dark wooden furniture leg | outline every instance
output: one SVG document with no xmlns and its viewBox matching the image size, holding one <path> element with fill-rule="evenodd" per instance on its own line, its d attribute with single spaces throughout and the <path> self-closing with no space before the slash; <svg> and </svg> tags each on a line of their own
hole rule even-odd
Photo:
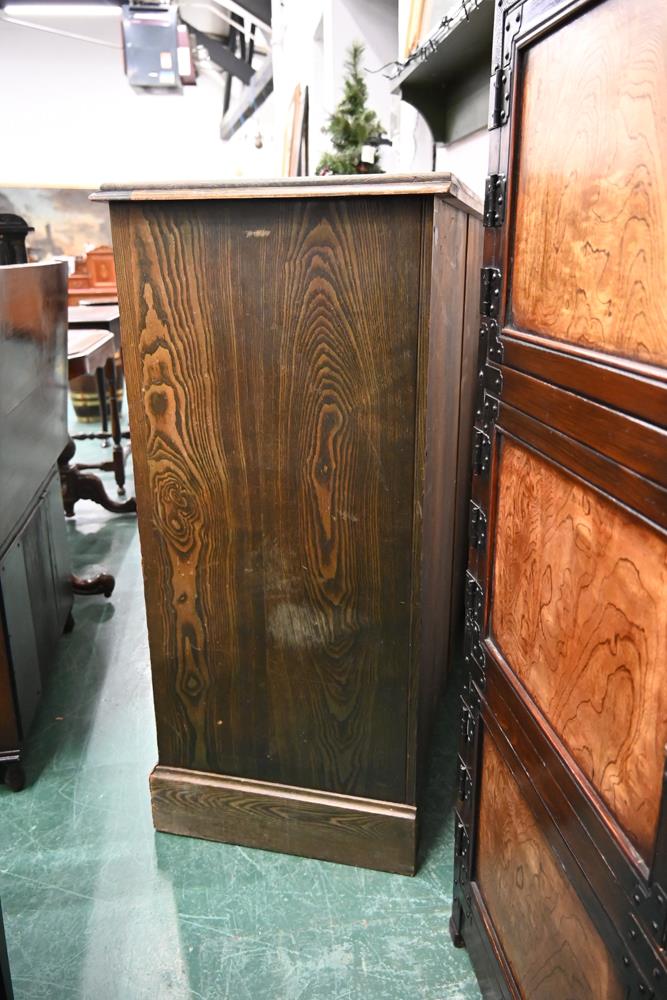
<svg viewBox="0 0 667 1000">
<path fill-rule="evenodd" d="M 11 980 L 4 927 L 2 912 L 0 908 L 0 987 L 1 985 L 0 997 L 4 1000 L 13 1000 L 14 996 Z"/>
<path fill-rule="evenodd" d="M 103 594 L 106 598 L 110 597 L 113 592 L 115 585 L 115 578 L 111 574 L 103 572 L 91 577 L 82 577 L 72 574 L 71 578 L 72 588 L 74 593 L 80 595 L 88 595 Z"/>
<path fill-rule="evenodd" d="M 125 456 L 123 447 L 118 406 L 115 360 L 111 359 L 106 363 L 105 370 L 106 379 L 109 389 L 109 403 L 111 419 L 111 433 L 113 441 L 113 469 L 118 489 L 118 495 L 125 496 L 125 474 L 124 470 Z"/>
<path fill-rule="evenodd" d="M 76 447 L 71 438 L 67 446 L 62 453 L 58 461 L 66 517 L 74 517 L 74 505 L 79 500 L 86 499 L 94 501 L 113 513 L 136 513 L 136 502 L 133 497 L 121 502 L 112 500 L 108 495 L 100 478 L 88 472 L 83 472 L 80 466 L 70 464 L 74 456 Z"/>
<path fill-rule="evenodd" d="M 26 779 L 23 765 L 19 760 L 7 762 L 4 766 L 4 783 L 11 791 L 16 792 L 21 791 L 25 787 Z"/>
<path fill-rule="evenodd" d="M 103 367 L 98 367 L 95 373 L 96 377 L 100 410 L 102 430 L 103 434 L 108 435 L 108 414 L 106 394 L 106 390 L 105 371 Z M 108 440 L 106 436 L 102 439 L 102 448 L 108 447 Z"/>
</svg>

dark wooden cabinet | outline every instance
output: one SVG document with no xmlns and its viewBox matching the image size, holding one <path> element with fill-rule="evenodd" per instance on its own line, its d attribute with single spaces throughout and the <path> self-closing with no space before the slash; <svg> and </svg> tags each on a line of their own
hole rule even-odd
<svg viewBox="0 0 667 1000">
<path fill-rule="evenodd" d="M 0 1000 L 13 1000 L 14 996 L 11 979 L 2 912 L 0 907 Z"/>
<path fill-rule="evenodd" d="M 72 604 L 71 574 L 57 461 L 68 440 L 66 420 L 67 392 L 67 265 L 50 263 L 0 266 L 0 453 L 3 459 L 0 480 L 0 765 L 4 765 L 6 782 L 16 789 L 24 783 L 20 760 L 53 654 L 53 646 L 68 621 Z"/>
<path fill-rule="evenodd" d="M 157 829 L 403 872 L 414 872 L 418 772 L 462 602 L 451 578 L 464 567 L 470 453 L 460 442 L 469 440 L 476 358 L 481 223 L 474 199 L 447 174 L 418 178 L 320 179 L 292 183 L 104 190 L 111 208 L 143 561 L 160 760 L 150 780 Z"/>
<path fill-rule="evenodd" d="M 485 996 L 537 1000 L 667 997 L 667 800 L 665 788 L 667 729 L 667 242 L 667 6 L 661 0 L 582 2 L 558 0 L 525 0 L 497 4 L 491 107 L 492 151 L 485 212 L 484 268 L 482 273 L 480 382 L 473 443 L 475 457 L 466 597 L 466 653 L 470 674 L 462 705 L 458 782 L 455 900 L 451 926 L 454 942 L 469 947 Z"/>
</svg>

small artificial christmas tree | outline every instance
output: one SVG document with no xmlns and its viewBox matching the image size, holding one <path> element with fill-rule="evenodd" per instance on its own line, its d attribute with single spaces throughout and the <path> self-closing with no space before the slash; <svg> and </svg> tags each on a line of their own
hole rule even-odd
<svg viewBox="0 0 667 1000">
<path fill-rule="evenodd" d="M 323 154 L 316 171 L 319 175 L 334 174 L 383 173 L 378 163 L 379 157 L 378 143 L 385 131 L 375 113 L 366 107 L 368 90 L 359 65 L 365 46 L 357 42 L 350 47 L 346 64 L 348 74 L 344 82 L 344 94 L 334 113 L 330 115 L 328 125 L 322 130 L 330 135 L 335 152 Z"/>
</svg>

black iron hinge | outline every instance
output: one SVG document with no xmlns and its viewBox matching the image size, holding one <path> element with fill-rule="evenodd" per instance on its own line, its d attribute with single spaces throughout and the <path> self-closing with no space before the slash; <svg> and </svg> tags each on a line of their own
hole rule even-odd
<svg viewBox="0 0 667 1000">
<path fill-rule="evenodd" d="M 460 725 L 460 734 L 464 744 L 471 744 L 474 740 L 477 724 L 477 713 L 475 707 L 467 703 L 465 699 L 461 696 Z"/>
<path fill-rule="evenodd" d="M 505 216 L 506 178 L 503 174 L 494 173 L 487 176 L 485 187 L 485 195 L 483 221 L 486 228 L 493 228 L 502 226 Z"/>
<path fill-rule="evenodd" d="M 480 350 L 481 356 L 489 362 L 498 364 L 502 364 L 504 356 L 503 344 L 500 338 L 500 326 L 497 320 L 490 317 L 483 317 L 480 330 Z"/>
<path fill-rule="evenodd" d="M 465 622 L 467 626 L 474 627 L 481 631 L 483 620 L 484 598 L 484 590 L 469 570 L 466 573 L 464 601 Z"/>
<path fill-rule="evenodd" d="M 639 917 L 648 929 L 657 946 L 663 949 L 667 944 L 667 894 L 659 886 L 655 885 L 647 889 L 638 883 L 632 897 L 633 902 Z"/>
<path fill-rule="evenodd" d="M 503 68 L 498 68 L 492 77 L 490 98 L 489 131 L 505 124 L 509 118 L 511 71 L 509 67 Z"/>
<path fill-rule="evenodd" d="M 455 815 L 455 885 L 457 889 L 457 895 L 464 909 L 465 915 L 469 920 L 472 915 L 472 899 L 469 881 L 469 869 L 470 833 L 460 814 L 456 810 Z"/>
<path fill-rule="evenodd" d="M 491 80 L 488 127 L 493 130 L 507 123 L 510 113 L 511 91 L 511 82 L 513 73 L 514 53 L 514 41 L 521 26 L 522 16 L 522 7 L 518 6 L 504 14 L 502 24 L 502 43 L 500 47 L 500 55 L 494 65 Z"/>
<path fill-rule="evenodd" d="M 455 855 L 460 858 L 467 853 L 470 841 L 468 831 L 461 817 L 457 812 L 455 822 Z"/>
<path fill-rule="evenodd" d="M 484 388 L 483 388 L 480 394 L 479 401 L 476 411 L 476 418 L 483 426 L 485 430 L 489 430 L 498 417 L 499 411 L 499 403 L 497 398 L 496 398 Z"/>
<path fill-rule="evenodd" d="M 498 317 L 500 306 L 500 296 L 502 280 L 502 276 L 500 270 L 494 267 L 486 266 L 481 269 L 480 302 L 480 312 L 482 317 Z"/>
<path fill-rule="evenodd" d="M 657 949 L 648 938 L 634 914 L 629 913 L 620 929 L 626 948 L 620 955 L 625 975 L 623 977 L 630 987 L 631 1000 L 649 1000 L 656 995 L 662 995 L 663 985 L 666 977 L 662 949 Z"/>
<path fill-rule="evenodd" d="M 479 428 L 475 427 L 473 431 L 472 470 L 473 474 L 480 476 L 484 476 L 489 472 L 491 457 L 491 440 L 488 434 Z"/>
<path fill-rule="evenodd" d="M 481 548 L 485 544 L 486 538 L 487 518 L 482 508 L 474 501 L 470 501 L 469 533 L 470 545 L 474 548 Z"/>
<path fill-rule="evenodd" d="M 471 770 L 467 763 L 459 755 L 458 760 L 457 790 L 458 797 L 461 803 L 466 803 L 470 798 L 473 786 Z"/>
</svg>

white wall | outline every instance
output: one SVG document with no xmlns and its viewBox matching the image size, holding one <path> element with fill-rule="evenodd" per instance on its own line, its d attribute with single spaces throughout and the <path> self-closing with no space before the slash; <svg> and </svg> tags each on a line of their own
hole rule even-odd
<svg viewBox="0 0 667 1000">
<path fill-rule="evenodd" d="M 485 127 L 478 131 L 449 144 L 437 144 L 436 149 L 436 169 L 453 173 L 482 199 L 484 195 L 485 181 L 488 171 L 489 149 L 489 132 Z"/>
<path fill-rule="evenodd" d="M 341 97 L 346 52 L 357 38 L 365 44 L 364 67 L 374 71 L 397 58 L 402 49 L 398 16 L 404 21 L 406 0 L 275 0 L 273 30 L 274 92 L 229 142 L 219 140 L 223 96 L 220 82 L 211 75 L 200 75 L 196 86 L 157 95 L 133 92 L 124 75 L 119 10 L 99 7 L 97 14 L 38 15 L 25 6 L 19 18 L 92 39 L 78 40 L 0 21 L 0 134 L 4 139 L 0 167 L 0 186 L 95 188 L 103 181 L 165 181 L 280 175 L 288 111 L 296 83 L 310 87 L 310 168 L 313 173 L 322 152 L 330 146 L 321 128 Z M 381 149 L 384 170 L 430 171 L 434 162 L 431 131 L 418 113 L 391 93 L 393 83 L 380 72 L 366 74 L 370 102 L 395 145 Z M 437 169 L 451 170 L 481 194 L 488 158 L 486 133 L 478 133 L 437 151 Z M 261 136 L 261 149 L 255 145 L 258 132 Z"/>
<path fill-rule="evenodd" d="M 365 45 L 364 67 L 373 71 L 396 58 L 398 42 L 398 0 L 285 0 L 273 5 L 273 52 L 276 120 L 286 121 L 288 108 L 296 85 L 308 86 L 311 112 L 309 117 L 310 173 L 314 172 L 321 154 L 330 147 L 326 135 L 322 135 L 321 128 L 340 99 L 345 72 L 344 65 L 349 47 L 357 39 Z M 396 98 L 392 97 L 390 82 L 380 73 L 368 73 L 366 77 L 369 93 L 369 106 L 373 108 L 390 136 L 396 121 Z M 382 147 L 382 165 L 385 170 L 397 170 L 398 159 L 396 151 L 389 147 Z M 277 170 L 282 160 L 282 144 L 279 142 Z"/>
<path fill-rule="evenodd" d="M 254 150 L 254 136 L 262 125 L 270 135 L 273 121 L 270 106 L 260 111 L 228 144 L 218 138 L 223 98 L 219 83 L 202 76 L 194 87 L 185 87 L 182 93 L 145 94 L 133 92 L 124 74 L 119 10 L 108 7 L 95 14 L 59 16 L 32 13 L 25 6 L 19 19 L 91 37 L 94 41 L 82 41 L 0 21 L 0 134 L 4 138 L 0 163 L 0 185 L 7 186 L 97 187 L 103 181 L 142 180 L 215 179 L 250 173 L 256 176 L 266 172 L 272 145 L 270 137 L 263 150 Z"/>
</svg>

